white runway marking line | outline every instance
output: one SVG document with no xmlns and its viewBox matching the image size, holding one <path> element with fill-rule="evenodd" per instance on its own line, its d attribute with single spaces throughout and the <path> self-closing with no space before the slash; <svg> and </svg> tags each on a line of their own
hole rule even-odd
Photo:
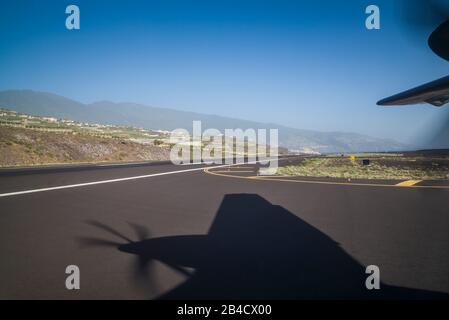
<svg viewBox="0 0 449 320">
<path fill-rule="evenodd" d="M 184 173 L 203 170 L 206 168 L 211 168 L 209 169 L 228 167 L 237 165 L 239 164 L 228 164 L 226 165 L 222 165 L 210 167 L 204 167 L 189 169 L 174 171 L 164 172 L 145 175 L 121 178 L 105 180 L 83 183 L 68 185 L 36 189 L 27 190 L 7 193 L 0 194 L 0 197 L 7 197 L 26 194 L 57 190 L 73 188 L 95 185 L 126 181 L 130 180 L 134 180 L 152 177 Z"/>
</svg>

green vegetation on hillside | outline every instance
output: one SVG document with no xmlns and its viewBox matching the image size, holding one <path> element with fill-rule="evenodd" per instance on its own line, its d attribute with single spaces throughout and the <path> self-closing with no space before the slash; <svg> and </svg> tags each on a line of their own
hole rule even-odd
<svg viewBox="0 0 449 320">
<path fill-rule="evenodd" d="M 143 144 L 147 143 L 152 145 L 156 140 L 158 146 L 168 142 L 168 132 L 156 131 L 128 126 L 119 126 L 90 123 L 86 123 L 65 119 L 61 119 L 50 117 L 34 116 L 20 113 L 10 110 L 0 108 L 0 126 L 5 127 L 11 127 L 28 129 L 45 132 L 67 133 L 87 135 L 104 138 L 123 139 L 128 139 Z"/>
<path fill-rule="evenodd" d="M 50 117 L 43 117 L 27 115 L 4 109 L 0 109 L 0 167 L 13 166 L 70 163 L 113 162 L 125 161 L 168 160 L 169 154 L 168 133 L 148 130 L 137 128 L 84 123 Z"/>
<path fill-rule="evenodd" d="M 170 141 L 170 132 L 149 130 L 139 128 L 77 122 L 70 120 L 28 115 L 5 109 L 0 109 L 0 166 L 15 166 L 63 163 L 98 162 L 136 161 L 149 160 L 168 160 L 170 151 L 173 145 Z M 235 148 L 233 139 L 224 139 L 221 144 L 225 158 L 224 150 L 231 150 L 230 153 L 241 156 L 247 156 L 250 150 L 255 150 L 259 147 L 269 150 L 269 146 L 259 146 L 254 142 L 246 142 L 243 152 L 239 152 Z M 194 148 L 189 135 L 177 135 L 178 142 L 185 148 Z M 208 146 L 213 147 L 210 142 L 199 142 L 202 150 Z M 285 149 L 280 148 L 279 152 L 286 152 Z M 250 144 L 253 148 L 249 149 Z"/>
<path fill-rule="evenodd" d="M 317 177 L 365 179 L 417 179 L 421 180 L 440 179 L 449 179 L 449 157 L 445 156 L 433 157 L 416 156 L 412 157 L 406 157 L 399 155 L 394 155 L 382 154 L 382 156 L 365 154 L 363 158 L 358 158 L 353 162 L 347 156 L 335 157 L 320 157 L 304 159 L 297 164 L 285 166 L 278 169 L 278 175 L 295 176 Z M 362 159 L 369 159 L 369 165 L 363 165 Z"/>
</svg>

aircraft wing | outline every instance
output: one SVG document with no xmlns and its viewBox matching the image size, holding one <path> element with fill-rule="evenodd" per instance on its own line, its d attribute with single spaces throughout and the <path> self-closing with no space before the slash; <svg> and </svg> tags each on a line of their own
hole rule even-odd
<svg viewBox="0 0 449 320">
<path fill-rule="evenodd" d="M 403 92 L 378 101 L 377 104 L 382 106 L 403 105 L 426 103 L 436 106 L 441 106 L 449 102 L 449 76 L 447 76 L 442 78 L 425 84 Z"/>
</svg>

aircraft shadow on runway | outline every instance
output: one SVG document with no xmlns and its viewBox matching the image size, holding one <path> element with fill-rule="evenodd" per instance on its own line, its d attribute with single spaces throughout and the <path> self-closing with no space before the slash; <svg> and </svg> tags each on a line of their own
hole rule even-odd
<svg viewBox="0 0 449 320">
<path fill-rule="evenodd" d="M 137 259 L 133 271 L 136 282 L 147 285 L 148 290 L 154 294 L 157 279 L 153 279 L 152 263 L 157 260 L 186 275 L 186 281 L 173 289 L 157 297 L 161 299 L 449 299 L 449 294 L 389 286 L 381 282 L 381 290 L 367 290 L 365 286 L 366 277 L 365 268 L 348 254 L 331 238 L 282 207 L 270 203 L 260 196 L 253 194 L 228 194 L 224 198 L 207 235 L 172 236 L 156 238 L 149 238 L 149 232 L 144 226 L 132 225 L 140 239 L 136 242 L 100 222 L 90 221 L 90 224 L 123 239 L 125 244 L 96 238 L 79 238 L 81 244 L 89 246 L 114 246 L 124 253 L 135 254 Z"/>
</svg>

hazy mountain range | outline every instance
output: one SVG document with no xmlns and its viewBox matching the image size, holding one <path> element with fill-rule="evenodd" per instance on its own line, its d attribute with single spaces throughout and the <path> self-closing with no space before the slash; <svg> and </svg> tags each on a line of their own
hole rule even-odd
<svg viewBox="0 0 449 320">
<path fill-rule="evenodd" d="M 149 106 L 132 103 L 116 103 L 108 101 L 102 101 L 89 104 L 84 104 L 68 98 L 49 93 L 26 90 L 11 90 L 0 92 L 0 107 L 28 114 L 68 119 L 84 122 L 140 127 L 148 129 L 171 130 L 182 127 L 191 131 L 193 119 L 202 121 L 203 129 L 216 128 L 224 132 L 224 128 L 240 128 L 244 129 L 251 128 L 279 128 L 279 144 L 286 148 L 303 151 L 314 151 L 324 153 L 374 151 L 394 151 L 408 149 L 409 147 L 393 140 L 376 138 L 355 133 L 339 132 L 325 132 L 297 129 L 269 123 L 262 123 L 213 115 L 203 114 Z"/>
</svg>

